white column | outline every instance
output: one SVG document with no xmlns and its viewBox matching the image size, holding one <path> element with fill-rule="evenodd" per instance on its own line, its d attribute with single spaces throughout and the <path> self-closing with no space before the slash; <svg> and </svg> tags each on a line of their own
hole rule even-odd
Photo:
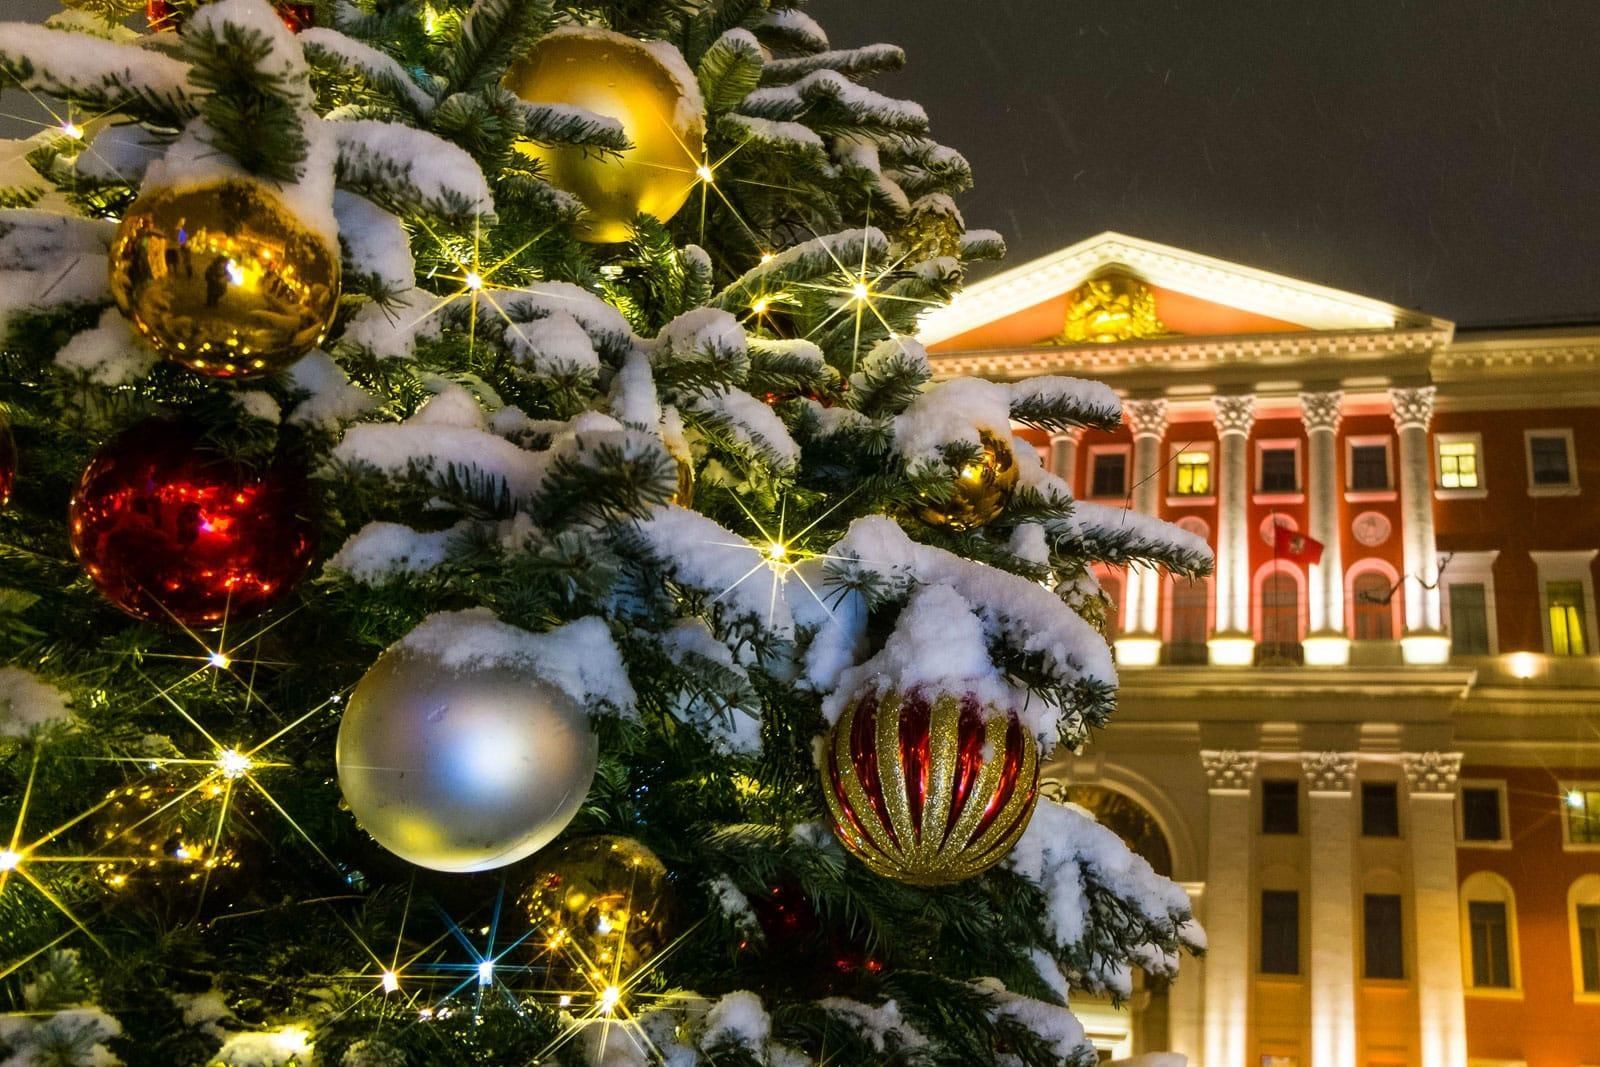
<svg viewBox="0 0 1600 1067">
<path fill-rule="evenodd" d="M 1243 1067 L 1246 1063 L 1250 1024 L 1253 843 L 1251 791 L 1256 770 L 1256 755 L 1231 751 L 1202 751 L 1202 761 L 1209 780 L 1206 908 L 1203 921 L 1209 945 L 1204 962 L 1204 1052 L 1203 1067 Z"/>
<path fill-rule="evenodd" d="M 1163 399 L 1143 399 L 1124 402 L 1124 411 L 1133 434 L 1131 498 L 1134 511 L 1152 515 L 1158 515 L 1162 485 L 1160 474 L 1162 441 L 1165 433 L 1167 406 Z M 1116 641 L 1117 661 L 1122 666 L 1152 666 L 1159 662 L 1160 646 L 1158 612 L 1162 576 L 1156 569 L 1130 566 L 1127 571 L 1126 617 L 1122 636 Z"/>
<path fill-rule="evenodd" d="M 1084 434 L 1083 428 L 1076 428 L 1063 432 L 1053 433 L 1050 438 L 1050 472 L 1065 481 L 1070 491 L 1077 495 L 1077 490 L 1074 476 L 1077 450 Z"/>
<path fill-rule="evenodd" d="M 1355 908 L 1357 897 L 1354 881 L 1355 807 L 1351 789 L 1356 760 L 1352 754 L 1331 752 L 1303 755 L 1302 770 L 1307 782 L 1309 805 L 1310 887 L 1309 897 L 1311 1040 L 1310 1067 L 1356 1067 L 1356 947 L 1358 935 Z"/>
<path fill-rule="evenodd" d="M 1217 614 L 1213 637 L 1208 643 L 1211 662 L 1226 665 L 1250 665 L 1254 648 L 1250 619 L 1249 526 L 1247 518 L 1249 487 L 1247 452 L 1248 436 L 1254 421 L 1254 396 L 1244 395 L 1213 397 L 1216 430 L 1219 434 L 1217 552 L 1215 568 L 1215 597 Z"/>
<path fill-rule="evenodd" d="M 1435 391 L 1432 386 L 1390 390 L 1393 417 L 1399 440 L 1401 532 L 1404 573 L 1402 583 L 1405 617 L 1402 651 L 1405 662 L 1414 664 L 1447 662 L 1450 643 L 1442 628 L 1432 504 L 1428 427 L 1433 409 Z"/>
<path fill-rule="evenodd" d="M 1462 948 L 1460 934 L 1454 810 L 1455 788 L 1461 760 L 1461 754 L 1432 752 L 1403 756 L 1407 781 L 1413 877 L 1412 911 L 1416 928 L 1416 964 L 1421 1062 L 1432 1067 L 1465 1067 L 1466 1057 Z"/>
<path fill-rule="evenodd" d="M 1308 437 L 1308 523 L 1310 536 L 1324 545 L 1322 559 L 1309 567 L 1309 631 L 1304 647 L 1308 666 L 1337 666 L 1349 662 L 1349 640 L 1346 636 L 1339 504 L 1341 495 L 1337 459 L 1337 433 L 1341 416 L 1342 392 L 1332 391 L 1300 394 L 1302 416 Z"/>
<path fill-rule="evenodd" d="M 1168 1034 L 1170 1051 L 1183 1056 L 1194 1067 L 1201 1067 L 1205 1050 L 1203 1032 L 1204 1008 L 1202 990 L 1204 960 L 1199 959 L 1185 959 L 1178 976 L 1169 987 L 1168 1001 L 1169 1021 Z M 1204 923 L 1206 914 L 1204 882 L 1180 883 L 1190 898 L 1193 914 Z"/>
</svg>

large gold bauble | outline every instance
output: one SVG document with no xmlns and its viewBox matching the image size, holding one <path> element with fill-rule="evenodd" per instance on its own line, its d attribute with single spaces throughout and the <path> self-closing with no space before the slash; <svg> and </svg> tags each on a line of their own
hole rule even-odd
<svg viewBox="0 0 1600 1067">
<path fill-rule="evenodd" d="M 950 495 L 945 500 L 928 502 L 919 512 L 921 519 L 930 524 L 960 531 L 982 527 L 998 517 L 1009 503 L 1019 476 L 1018 465 L 1009 445 L 987 431 L 980 433 L 981 455 L 960 469 Z"/>
<path fill-rule="evenodd" d="M 243 179 L 224 179 L 184 187 L 160 189 L 142 195 L 125 214 L 109 253 L 112 298 L 142 336 L 164 356 L 214 378 L 243 378 L 279 372 L 321 343 L 335 318 L 340 290 L 340 250 L 302 223 L 277 195 L 259 183 Z"/>
<path fill-rule="evenodd" d="M 1038 799 L 1037 742 L 1016 716 L 982 706 L 975 694 L 944 691 L 890 692 L 868 691 L 849 704 L 826 738 L 820 763 L 824 789 L 838 840 L 877 874 L 915 885 L 938 886 L 969 878 L 997 864 L 1014 846 L 1030 820 Z"/>
<path fill-rule="evenodd" d="M 636 840 L 618 835 L 577 839 L 541 855 L 517 902 L 535 926 L 529 941 L 547 967 L 550 987 L 579 992 L 599 992 L 612 985 L 623 985 L 671 941 L 669 926 L 672 908 L 666 868 L 653 852 Z"/>
<path fill-rule="evenodd" d="M 619 121 L 632 147 L 618 155 L 575 146 L 549 146 L 530 141 L 520 142 L 518 150 L 541 165 L 544 177 L 556 187 L 576 196 L 588 210 L 576 232 L 581 239 L 598 244 L 626 241 L 636 216 L 642 213 L 666 221 L 682 208 L 698 180 L 697 170 L 704 162 L 705 119 L 687 90 L 655 51 L 672 47 L 663 42 L 649 44 L 623 34 L 587 27 L 564 27 L 545 36 L 509 68 L 502 84 L 525 103 L 575 106 Z"/>
<path fill-rule="evenodd" d="M 213 780 L 194 788 L 158 777 L 112 789 L 89 820 L 93 856 L 103 857 L 93 865 L 94 874 L 106 887 L 120 894 L 141 891 L 200 890 L 238 872 L 243 863 L 234 841 L 217 830 L 227 784 Z M 235 819 L 249 814 L 236 809 L 243 799 L 236 790 L 228 800 Z"/>
</svg>

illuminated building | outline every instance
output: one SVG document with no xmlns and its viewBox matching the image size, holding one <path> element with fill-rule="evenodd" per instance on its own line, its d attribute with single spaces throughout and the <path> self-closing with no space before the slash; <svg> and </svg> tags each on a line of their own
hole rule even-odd
<svg viewBox="0 0 1600 1067">
<path fill-rule="evenodd" d="M 1198 1067 L 1586 1067 L 1600 1066 L 1600 659 L 1596 658 L 1595 566 L 1600 529 L 1600 326 L 1468 331 L 1422 313 L 1136 239 L 1107 233 L 969 287 L 952 306 L 928 316 L 922 334 L 938 374 L 1011 379 L 1058 372 L 1108 382 L 1126 398 L 1120 431 L 1034 437 L 1047 463 L 1082 499 L 1154 513 L 1205 538 L 1218 553 L 1215 577 L 1194 584 L 1143 571 L 1100 571 L 1114 614 L 1122 691 L 1120 716 L 1081 756 L 1060 758 L 1046 773 L 1190 889 L 1212 948 L 1169 989 L 1137 988 L 1130 1011 L 1074 1000 L 1097 1040 L 1115 1055 L 1170 1047 Z M 1322 544 L 1315 562 L 1297 534 Z"/>
</svg>

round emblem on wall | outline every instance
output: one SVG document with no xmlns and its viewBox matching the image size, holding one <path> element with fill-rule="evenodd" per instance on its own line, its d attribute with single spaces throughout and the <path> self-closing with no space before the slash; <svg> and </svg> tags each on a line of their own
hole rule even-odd
<svg viewBox="0 0 1600 1067">
<path fill-rule="evenodd" d="M 1210 538 L 1210 528 L 1206 521 L 1196 516 L 1186 516 L 1176 520 L 1176 525 L 1181 529 L 1202 540 L 1209 542 Z"/>
<path fill-rule="evenodd" d="M 1274 531 L 1276 527 L 1283 527 L 1289 530 L 1299 532 L 1299 525 L 1291 516 L 1280 514 L 1270 514 L 1261 521 L 1259 532 L 1262 542 L 1270 546 L 1274 544 Z"/>
<path fill-rule="evenodd" d="M 1355 539 L 1361 544 L 1368 547 L 1374 547 L 1384 544 L 1392 534 L 1392 524 L 1387 517 L 1377 511 L 1367 511 L 1358 515 L 1352 522 L 1352 532 Z"/>
</svg>

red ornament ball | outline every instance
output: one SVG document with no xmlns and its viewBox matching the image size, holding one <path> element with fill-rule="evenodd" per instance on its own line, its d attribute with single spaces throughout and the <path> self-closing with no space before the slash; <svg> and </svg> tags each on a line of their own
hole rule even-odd
<svg viewBox="0 0 1600 1067">
<path fill-rule="evenodd" d="M 259 614 L 285 595 L 307 571 L 312 559 L 315 529 L 306 516 L 309 497 L 304 472 L 280 462 L 261 469 L 225 458 L 204 445 L 198 428 L 186 422 L 154 419 L 137 425 L 103 447 L 89 463 L 72 498 L 69 515 L 72 548 L 99 591 L 120 608 L 143 621 L 172 621 L 195 628 L 213 627 Z"/>
<path fill-rule="evenodd" d="M 0 508 L 6 507 L 14 487 L 17 470 L 18 458 L 15 442 L 5 417 L 0 416 Z"/>
<path fill-rule="evenodd" d="M 175 4 L 170 0 L 146 0 L 146 15 L 149 29 L 156 32 L 181 29 L 189 10 L 198 5 L 191 3 L 183 5 Z M 315 3 L 278 1 L 273 7 L 285 25 L 294 33 L 313 26 L 315 21 Z"/>
</svg>

